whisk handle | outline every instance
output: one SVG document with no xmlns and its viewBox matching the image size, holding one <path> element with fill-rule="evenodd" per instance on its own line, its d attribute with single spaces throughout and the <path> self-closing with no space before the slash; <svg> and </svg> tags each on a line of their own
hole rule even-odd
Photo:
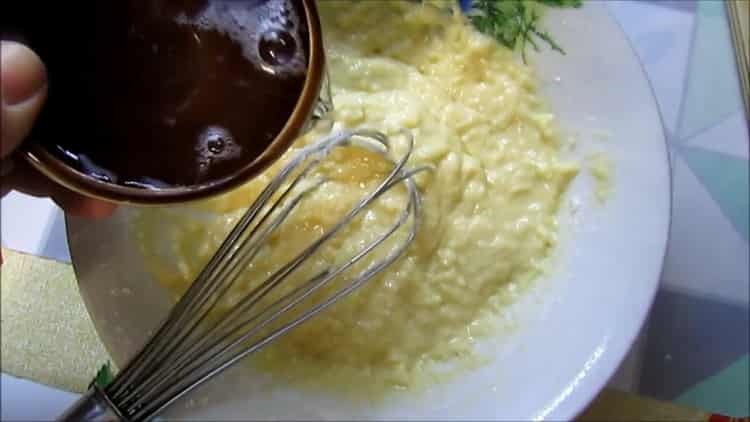
<svg viewBox="0 0 750 422">
<path fill-rule="evenodd" d="M 57 420 L 59 422 L 126 422 L 127 420 L 123 418 L 118 410 L 104 392 L 99 388 L 95 386 L 87 391 L 82 397 L 62 414 Z"/>
</svg>

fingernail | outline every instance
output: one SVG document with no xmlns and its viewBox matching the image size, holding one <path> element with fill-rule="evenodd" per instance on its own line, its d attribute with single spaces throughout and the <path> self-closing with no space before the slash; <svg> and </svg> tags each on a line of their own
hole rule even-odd
<svg viewBox="0 0 750 422">
<path fill-rule="evenodd" d="M 15 42 L 2 41 L 0 45 L 0 88 L 3 102 L 10 106 L 19 104 L 32 98 L 46 85 L 46 69 L 38 56 L 26 46 Z"/>
</svg>

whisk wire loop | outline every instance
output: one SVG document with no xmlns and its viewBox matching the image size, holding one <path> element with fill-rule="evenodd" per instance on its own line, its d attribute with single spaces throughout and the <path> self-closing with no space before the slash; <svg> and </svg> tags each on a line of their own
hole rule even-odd
<svg viewBox="0 0 750 422">
<path fill-rule="evenodd" d="M 103 393 L 129 421 L 148 420 L 209 379 L 272 342 L 354 291 L 398 259 L 415 239 L 419 221 L 421 202 L 414 175 L 429 168 L 408 169 L 407 165 L 413 149 L 413 138 L 406 132 L 407 147 L 398 161 L 390 158 L 391 146 L 389 138 L 380 132 L 369 130 L 339 132 L 305 147 L 286 164 L 250 206 L 146 345 L 126 366 Z M 329 181 L 321 178 L 310 178 L 313 172 L 337 147 L 352 146 L 368 149 L 383 157 L 393 166 L 377 185 L 350 207 L 343 217 L 289 261 L 256 285 L 219 318 L 211 318 L 212 312 L 251 265 L 272 236 L 307 197 Z M 387 192 L 400 184 L 405 188 L 407 201 L 393 223 L 343 262 L 329 265 L 303 280 L 266 306 L 264 301 L 302 267 L 312 256 Z M 385 255 L 345 278 L 340 277 L 381 246 L 408 224 L 406 234 Z M 336 278 L 345 283 L 293 315 L 289 314 Z"/>
</svg>

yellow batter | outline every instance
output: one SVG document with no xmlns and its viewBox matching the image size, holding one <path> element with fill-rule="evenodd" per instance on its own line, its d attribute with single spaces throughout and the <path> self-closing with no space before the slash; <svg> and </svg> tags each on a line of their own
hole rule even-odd
<svg viewBox="0 0 750 422">
<path fill-rule="evenodd" d="M 601 153 L 597 153 L 587 157 L 588 165 L 588 169 L 595 183 L 595 196 L 600 203 L 603 203 L 612 196 L 613 190 L 612 169 L 613 165 L 609 157 Z"/>
<path fill-rule="evenodd" d="M 555 119 L 539 98 L 533 73 L 508 50 L 474 30 L 461 16 L 415 2 L 381 1 L 343 2 L 328 0 L 320 3 L 336 111 L 331 115 L 337 127 L 371 127 L 393 136 L 396 153 L 404 150 L 406 141 L 397 134 L 404 127 L 415 135 L 416 148 L 410 165 L 431 164 L 436 170 L 417 179 L 424 199 L 423 224 L 415 244 L 402 259 L 353 295 L 266 349 L 256 362 L 264 370 L 324 387 L 342 385 L 342 389 L 413 388 L 439 365 L 472 355 L 473 340 L 494 317 L 499 317 L 512 294 L 537 275 L 556 244 L 556 216 L 568 184 L 578 171 L 576 166 L 562 161 Z M 134 223 L 147 263 L 160 281 L 177 296 L 183 291 L 278 165 L 260 178 L 227 195 L 188 208 L 143 210 Z M 335 179 L 318 191 L 273 240 L 228 302 L 237 301 L 259 275 L 266 274 L 339 217 L 344 206 L 357 199 L 386 167 L 375 157 L 351 149 L 337 155 L 338 165 L 326 169 Z M 396 190 L 388 201 L 376 205 L 367 215 L 311 266 L 323 267 L 327 259 L 351 255 L 365 239 L 371 239 L 391 224 L 405 193 Z M 290 153 L 321 135 L 320 130 L 300 139 Z"/>
</svg>

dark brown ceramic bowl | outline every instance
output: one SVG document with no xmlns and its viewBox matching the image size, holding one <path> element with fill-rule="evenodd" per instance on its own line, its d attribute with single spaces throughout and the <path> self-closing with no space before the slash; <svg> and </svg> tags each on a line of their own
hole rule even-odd
<svg viewBox="0 0 750 422">
<path fill-rule="evenodd" d="M 300 97 L 288 120 L 280 132 L 262 154 L 248 163 L 238 171 L 225 177 L 202 184 L 193 186 L 158 189 L 146 189 L 130 187 L 100 181 L 77 170 L 56 157 L 40 144 L 33 142 L 27 143 L 23 152 L 24 157 L 34 167 L 49 178 L 73 191 L 85 196 L 120 204 L 159 205 L 178 203 L 207 198 L 225 192 L 242 184 L 256 176 L 282 155 L 299 135 L 306 130 L 314 114 L 322 108 L 326 108 L 325 102 L 331 100 L 323 98 L 326 94 L 322 89 L 327 82 L 325 72 L 325 60 L 320 21 L 315 0 L 301 0 L 308 24 L 309 40 L 308 70 Z"/>
</svg>

